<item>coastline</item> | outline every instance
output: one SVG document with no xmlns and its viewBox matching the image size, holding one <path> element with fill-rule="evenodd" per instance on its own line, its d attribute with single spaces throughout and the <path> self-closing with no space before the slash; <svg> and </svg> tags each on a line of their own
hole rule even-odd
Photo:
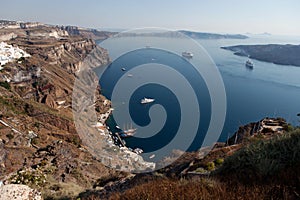
<svg viewBox="0 0 300 200">
<path fill-rule="evenodd" d="M 300 60 L 299 56 L 300 52 L 300 45 L 294 45 L 288 44 L 284 45 L 280 44 L 268 44 L 264 45 L 240 45 L 232 46 L 220 47 L 223 49 L 232 51 L 236 55 L 240 56 L 247 57 L 261 61 L 277 64 L 282 65 L 293 66 L 300 67 Z"/>
</svg>

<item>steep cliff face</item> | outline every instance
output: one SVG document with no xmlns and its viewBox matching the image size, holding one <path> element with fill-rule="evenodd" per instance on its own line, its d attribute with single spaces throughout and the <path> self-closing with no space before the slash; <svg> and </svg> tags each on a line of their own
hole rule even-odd
<svg viewBox="0 0 300 200">
<path fill-rule="evenodd" d="M 69 37 L 62 39 L 57 39 L 53 38 L 49 39 L 43 38 L 28 38 L 18 37 L 9 41 L 10 44 L 17 46 L 27 51 L 32 56 L 29 58 L 25 58 L 20 61 L 7 64 L 0 73 L 0 82 L 5 83 L 5 81 L 9 81 L 7 84 L 13 92 L 26 101 L 32 101 L 46 105 L 50 109 L 54 109 L 53 112 L 58 112 L 63 118 L 57 117 L 57 115 L 50 115 L 42 112 L 37 109 L 38 104 L 27 114 L 44 123 L 49 123 L 62 129 L 71 132 L 76 132 L 72 121 L 65 119 L 72 119 L 72 92 L 75 78 L 75 74 L 82 66 L 83 62 L 87 55 L 93 51 L 97 60 L 97 66 L 105 64 L 109 62 L 109 57 L 106 50 L 96 46 L 93 40 L 84 38 L 79 36 L 75 37 Z M 105 108 L 103 105 L 105 98 L 100 95 L 99 91 L 95 91 L 98 100 L 96 106 L 97 110 L 105 113 L 109 105 Z M 90 79 L 96 79 L 92 75 Z"/>
<path fill-rule="evenodd" d="M 28 52 L 32 56 L 18 63 L 12 63 L 7 66 L 2 73 L 2 77 L 12 80 L 11 87 L 22 97 L 28 99 L 32 99 L 38 102 L 45 104 L 54 109 L 63 109 L 71 106 L 71 99 L 72 89 L 76 72 L 79 70 L 88 54 L 93 51 L 97 58 L 99 66 L 109 62 L 109 57 L 106 50 L 96 46 L 95 42 L 93 40 L 84 38 L 79 36 L 75 36 L 62 39 L 49 38 L 51 39 L 33 37 L 32 39 L 20 37 L 10 40 L 9 43 L 20 47 Z M 21 76 L 19 81 L 14 81 L 16 76 Z"/>
<path fill-rule="evenodd" d="M 118 178 L 119 174 L 106 168 L 89 153 L 81 142 L 74 125 L 72 107 L 72 95 L 74 82 L 77 72 L 84 68 L 87 72 L 87 80 L 93 81 L 97 78 L 92 72 L 92 67 L 104 65 L 110 61 L 107 50 L 96 46 L 93 40 L 80 36 L 72 36 L 62 35 L 55 37 L 50 35 L 53 31 L 53 27 L 43 27 L 39 30 L 35 28 L 15 29 L 12 33 L 18 36 L 7 41 L 7 43 L 17 46 L 29 53 L 32 56 L 7 63 L 0 72 L 0 180 L 5 180 L 9 183 L 21 183 L 42 188 L 44 194 L 48 193 L 52 195 L 65 196 L 79 195 L 78 193 L 92 187 L 103 176 L 110 176 Z M 95 109 L 97 113 L 106 112 L 110 105 L 97 89 L 95 95 Z M 92 52 L 93 65 L 84 65 L 84 61 Z M 70 189 L 75 187 L 76 191 Z"/>
<path fill-rule="evenodd" d="M 48 38 L 53 37 L 57 39 L 64 37 L 65 37 L 69 36 L 68 32 L 60 29 L 58 28 L 50 28 L 52 29 L 46 28 L 34 28 L 30 29 L 26 29 L 25 31 L 27 36 L 32 37 L 39 37 Z"/>
</svg>

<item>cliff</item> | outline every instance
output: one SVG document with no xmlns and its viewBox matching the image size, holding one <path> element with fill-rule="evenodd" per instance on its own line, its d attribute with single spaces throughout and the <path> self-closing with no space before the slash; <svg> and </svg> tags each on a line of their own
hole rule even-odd
<svg viewBox="0 0 300 200">
<path fill-rule="evenodd" d="M 68 34 L 73 35 L 71 36 L 76 36 L 80 35 L 86 38 L 89 38 L 95 40 L 103 40 L 112 36 L 118 33 L 115 32 L 99 31 L 96 29 L 78 28 L 80 27 L 74 26 L 60 26 L 62 27 L 58 27 L 62 30 L 64 30 L 68 32 Z"/>
<path fill-rule="evenodd" d="M 27 52 L 32 56 L 12 61 L 4 65 L 0 73 L 0 179 L 7 184 L 25 184 L 41 191 L 44 197 L 76 196 L 81 192 L 93 187 L 101 177 L 109 175 L 118 178 L 125 175 L 107 168 L 87 151 L 76 131 L 73 119 L 72 106 L 72 95 L 74 82 L 77 72 L 83 67 L 83 61 L 92 52 L 94 56 L 94 67 L 106 64 L 110 61 L 107 50 L 96 46 L 93 40 L 80 35 L 71 36 L 66 32 L 54 27 L 43 26 L 39 28 L 33 27 L 0 30 L 2 32 L 16 35 L 16 37 L 10 38 L 6 42 Z M 97 89 L 95 92 L 97 116 L 106 113 L 110 105 Z M 92 82 L 96 77 L 90 72 L 89 78 Z"/>
</svg>

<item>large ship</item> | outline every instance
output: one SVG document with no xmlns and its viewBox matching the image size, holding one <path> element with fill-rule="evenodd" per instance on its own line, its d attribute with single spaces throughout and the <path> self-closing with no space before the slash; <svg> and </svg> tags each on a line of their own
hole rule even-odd
<svg viewBox="0 0 300 200">
<path fill-rule="evenodd" d="M 145 104 L 154 102 L 155 100 L 156 99 L 148 98 L 144 97 L 141 101 L 141 104 Z"/>
<path fill-rule="evenodd" d="M 193 54 L 194 53 L 190 52 L 184 51 L 186 52 L 182 52 L 182 56 L 186 58 L 193 58 Z"/>
</svg>

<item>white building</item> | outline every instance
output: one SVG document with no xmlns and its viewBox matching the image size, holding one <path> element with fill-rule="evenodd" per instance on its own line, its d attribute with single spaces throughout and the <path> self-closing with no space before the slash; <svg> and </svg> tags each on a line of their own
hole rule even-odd
<svg viewBox="0 0 300 200">
<path fill-rule="evenodd" d="M 9 62 L 11 62 L 22 57 L 30 57 L 30 55 L 18 47 L 13 47 L 13 46 L 8 44 L 4 42 L 1 42 L 0 45 L 0 66 L 7 64 Z"/>
</svg>

